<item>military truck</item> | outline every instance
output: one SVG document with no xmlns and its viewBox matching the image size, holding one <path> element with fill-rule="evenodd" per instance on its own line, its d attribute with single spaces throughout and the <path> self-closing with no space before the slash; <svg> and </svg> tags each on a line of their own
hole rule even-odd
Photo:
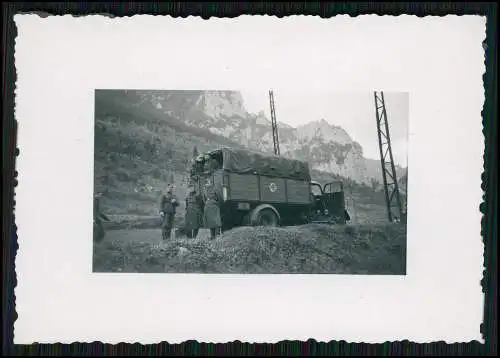
<svg viewBox="0 0 500 358">
<path fill-rule="evenodd" d="M 299 160 L 262 154 L 248 150 L 229 148 L 223 148 L 202 154 L 196 159 L 191 170 L 191 181 L 201 194 L 207 181 L 213 183 L 220 200 L 221 215 L 223 230 L 228 230 L 234 227 L 251 225 L 258 226 L 287 226 L 298 225 L 313 222 L 326 222 L 338 224 L 345 224 L 348 217 L 346 209 L 342 182 L 333 181 L 322 186 L 317 182 L 311 180 L 308 163 Z"/>
</svg>

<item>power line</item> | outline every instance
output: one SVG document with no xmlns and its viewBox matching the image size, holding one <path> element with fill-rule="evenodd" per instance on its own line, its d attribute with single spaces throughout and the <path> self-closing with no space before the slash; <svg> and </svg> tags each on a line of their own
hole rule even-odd
<svg viewBox="0 0 500 358">
<path fill-rule="evenodd" d="M 374 93 L 376 116 L 378 137 L 380 154 L 382 171 L 383 183 L 385 194 L 388 216 L 389 221 L 391 222 L 402 219 L 402 212 L 400 196 L 391 145 L 390 135 L 384 96 L 383 91 L 379 92 L 375 91 Z"/>
<path fill-rule="evenodd" d="M 274 154 L 278 156 L 280 156 L 279 140 L 278 133 L 277 123 L 276 119 L 275 108 L 274 99 L 274 95 L 272 90 L 269 91 L 270 105 L 271 119 L 274 150 Z"/>
</svg>

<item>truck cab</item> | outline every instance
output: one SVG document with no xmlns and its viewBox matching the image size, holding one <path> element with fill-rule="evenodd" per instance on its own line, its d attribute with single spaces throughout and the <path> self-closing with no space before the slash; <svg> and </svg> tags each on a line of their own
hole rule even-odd
<svg viewBox="0 0 500 358">
<path fill-rule="evenodd" d="M 345 207 L 345 199 L 343 187 L 343 183 L 340 181 L 335 181 L 329 182 L 321 186 L 321 184 L 315 181 L 311 181 L 311 195 L 312 201 L 311 216 L 310 220 L 313 222 L 331 222 L 343 224 L 350 220 L 349 215 Z"/>
</svg>

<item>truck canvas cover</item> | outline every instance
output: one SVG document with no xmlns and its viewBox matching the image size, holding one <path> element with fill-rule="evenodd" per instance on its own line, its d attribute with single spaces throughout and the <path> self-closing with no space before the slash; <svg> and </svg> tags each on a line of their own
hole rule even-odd
<svg viewBox="0 0 500 358">
<path fill-rule="evenodd" d="M 251 151 L 240 149 L 226 148 L 222 148 L 211 153 L 222 153 L 222 165 L 223 169 L 239 174 L 254 173 L 261 175 L 273 176 L 299 180 L 310 181 L 311 179 L 308 163 L 298 160 L 281 157 L 267 155 Z"/>
</svg>

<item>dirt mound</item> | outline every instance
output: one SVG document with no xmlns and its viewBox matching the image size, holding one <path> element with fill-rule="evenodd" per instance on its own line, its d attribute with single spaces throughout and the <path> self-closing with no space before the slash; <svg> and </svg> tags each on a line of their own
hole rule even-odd
<svg viewBox="0 0 500 358">
<path fill-rule="evenodd" d="M 104 244 L 102 249 L 96 251 L 94 263 L 97 271 L 104 271 L 200 273 L 310 273 L 323 274 L 327 273 L 348 274 L 404 274 L 406 258 L 406 229 L 403 225 L 353 226 L 334 227 L 327 225 L 310 225 L 281 228 L 251 227 L 243 227 L 232 230 L 213 240 L 201 234 L 199 239 L 180 238 L 165 243 L 153 244 L 147 241 L 122 243 L 118 241 Z"/>
</svg>

